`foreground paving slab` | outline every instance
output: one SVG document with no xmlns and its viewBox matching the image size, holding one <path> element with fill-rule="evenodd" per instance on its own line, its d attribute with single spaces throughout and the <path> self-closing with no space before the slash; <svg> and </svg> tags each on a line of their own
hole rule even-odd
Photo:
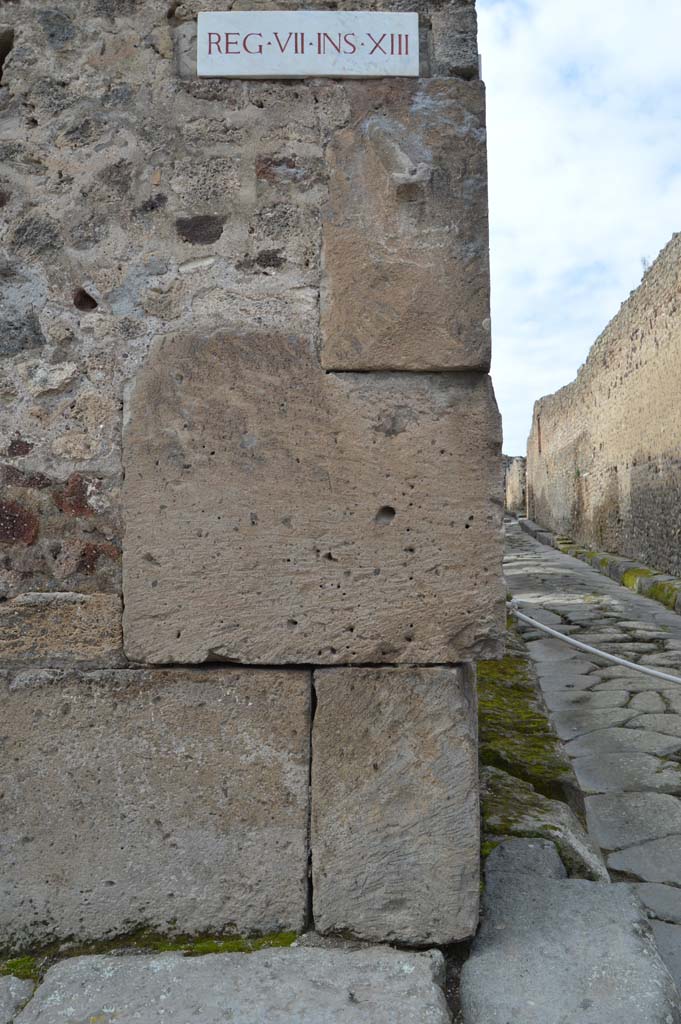
<svg viewBox="0 0 681 1024">
<path fill-rule="evenodd" d="M 12 1024 L 16 1013 L 30 998 L 34 989 L 33 982 L 13 977 L 0 977 L 0 1024 Z"/>
<path fill-rule="evenodd" d="M 246 954 L 228 954 L 189 958 L 173 953 L 150 956 L 90 956 L 64 961 L 49 970 L 32 1000 L 16 1019 L 16 1024 L 203 1024 L 383 1024 L 448 1024 L 450 1017 L 443 992 L 444 960 L 440 952 L 404 953 L 382 948 L 354 951 L 295 948 Z"/>
<path fill-rule="evenodd" d="M 638 901 L 626 887 L 571 879 L 565 880 L 493 869 L 487 872 L 483 924 L 461 976 L 461 996 L 464 1024 L 619 1024 L 677 1024 L 681 1019 L 678 995 L 673 980 L 660 957 Z"/>
</svg>

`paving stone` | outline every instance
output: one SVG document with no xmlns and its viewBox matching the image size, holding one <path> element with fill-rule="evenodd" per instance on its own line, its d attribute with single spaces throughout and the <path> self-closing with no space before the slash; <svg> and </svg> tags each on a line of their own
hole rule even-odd
<svg viewBox="0 0 681 1024">
<path fill-rule="evenodd" d="M 650 691 L 636 694 L 629 700 L 628 706 L 644 714 L 660 714 L 666 712 L 666 704 L 662 697 L 659 693 Z M 598 695 L 605 697 L 605 693 Z"/>
<path fill-rule="evenodd" d="M 638 656 L 655 654 L 659 649 L 656 644 L 652 643 L 635 642 L 621 643 L 614 643 L 610 641 L 602 645 L 602 650 L 624 659 L 634 661 L 638 663 Z"/>
<path fill-rule="evenodd" d="M 578 757 L 573 760 L 572 766 L 580 786 L 585 793 L 642 791 L 649 791 L 665 793 L 681 793 L 681 768 L 651 755 L 615 753 Z"/>
<path fill-rule="evenodd" d="M 670 883 L 681 887 L 681 833 L 672 835 L 668 832 L 665 837 L 634 846 L 610 855 L 607 860 L 609 868 L 648 882 Z"/>
<path fill-rule="evenodd" d="M 336 132 L 326 151 L 330 170 L 329 199 L 322 212 L 325 280 L 321 298 L 322 366 L 332 370 L 488 370 L 490 357 L 489 278 L 484 112 L 484 91 L 481 83 L 449 78 L 375 83 L 345 87 L 351 105 L 349 126 Z"/>
<path fill-rule="evenodd" d="M 12 1024 L 16 1013 L 30 998 L 34 989 L 33 981 L 25 980 L 10 976 L 2 976 L 0 980 L 0 1024 Z"/>
<path fill-rule="evenodd" d="M 619 622 L 620 627 L 624 629 L 649 631 L 653 628 L 650 621 L 642 620 L 634 620 L 626 619 Z M 663 633 L 662 636 L 668 636 L 668 633 Z"/>
<path fill-rule="evenodd" d="M 634 730 L 627 728 L 605 728 L 580 737 L 565 744 L 565 749 L 570 757 L 574 757 L 621 752 L 652 754 L 660 756 L 668 755 L 681 749 L 681 739 L 646 730 Z"/>
<path fill-rule="evenodd" d="M 544 699 L 550 711 L 559 711 L 576 709 L 589 710 L 599 710 L 607 708 L 614 708 L 623 707 L 628 704 L 631 708 L 630 695 L 626 690 L 596 693 L 589 691 L 577 691 L 569 689 L 563 690 L 545 690 Z"/>
<path fill-rule="evenodd" d="M 585 831 L 580 821 L 568 805 L 558 800 L 552 800 L 535 791 L 532 785 L 495 768 L 487 766 L 481 769 L 481 794 L 485 837 L 489 839 L 502 835 L 548 839 L 555 845 L 562 861 L 571 876 L 597 881 L 610 881 L 602 855 Z"/>
<path fill-rule="evenodd" d="M 537 662 L 549 662 L 553 664 L 558 662 L 574 660 L 581 657 L 572 647 L 560 640 L 555 638 L 536 641 L 528 644 L 528 652 L 531 658 Z"/>
<path fill-rule="evenodd" d="M 665 652 L 659 652 L 655 654 L 646 654 L 640 660 L 640 664 L 658 668 L 662 670 L 671 669 L 681 669 L 681 651 L 667 651 Z M 675 674 L 671 672 L 668 674 Z M 681 680 L 681 673 L 679 677 Z"/>
<path fill-rule="evenodd" d="M 499 421 L 490 382 L 483 374 L 324 374 L 307 339 L 296 336 L 293 326 L 288 334 L 229 332 L 159 337 L 139 375 L 126 411 L 125 464 L 124 634 L 127 654 L 137 661 L 157 663 L 227 660 L 253 664 L 448 663 L 500 655 L 505 602 L 499 570 L 501 556 L 500 511 L 496 499 L 498 460 L 491 440 L 499 435 Z"/>
<path fill-rule="evenodd" d="M 120 596 L 110 594 L 49 593 L 25 593 L 0 604 L 0 657 L 3 668 L 34 666 L 55 667 L 77 665 L 85 669 L 120 665 L 124 662 L 121 626 L 122 610 Z"/>
<path fill-rule="evenodd" d="M 659 952 L 678 988 L 681 992 L 681 926 L 658 921 L 651 921 L 651 926 Z"/>
<path fill-rule="evenodd" d="M 204 670 L 188 669 L 24 673 L 0 688 L 3 756 L 13 771 L 5 773 L 0 811 L 0 934 L 10 950 L 45 945 L 59 939 L 98 940 L 145 927 L 159 931 L 264 933 L 303 928 L 307 899 L 309 734 L 311 685 L 310 672 L 217 667 Z"/>
<path fill-rule="evenodd" d="M 637 674 L 637 678 L 630 676 L 613 678 L 603 682 L 594 684 L 594 692 L 599 692 L 625 689 L 632 693 L 659 692 L 664 692 L 666 697 L 669 687 L 673 687 L 673 683 L 655 679 L 641 674 Z"/>
<path fill-rule="evenodd" d="M 681 714 L 681 688 L 672 687 L 670 683 L 670 688 L 663 691 L 664 700 L 668 705 L 672 712 Z"/>
<path fill-rule="evenodd" d="M 315 671 L 314 682 L 317 702 L 313 728 L 312 785 L 312 852 L 315 925 L 321 933 L 338 932 L 369 940 L 396 941 L 410 945 L 447 944 L 472 935 L 477 923 L 479 888 L 479 831 L 476 698 L 473 676 L 465 667 L 449 668 L 343 668 Z"/>
<path fill-rule="evenodd" d="M 675 714 L 641 714 L 629 723 L 630 728 L 645 729 L 655 731 L 663 734 L 677 737 L 681 737 L 681 715 Z"/>
<path fill-rule="evenodd" d="M 613 666 L 604 669 L 599 672 L 599 676 L 603 682 L 614 680 L 630 680 L 634 682 L 641 680 L 645 682 L 647 677 L 642 673 L 635 670 L 624 667 Z"/>
<path fill-rule="evenodd" d="M 552 715 L 552 723 L 559 737 L 563 740 L 567 740 L 611 727 L 623 725 L 635 717 L 636 712 L 625 708 L 620 709 L 614 708 L 587 708 L 583 709 L 561 711 Z"/>
<path fill-rule="evenodd" d="M 543 691 L 558 690 L 589 690 L 594 684 L 593 677 L 582 672 L 573 671 L 570 667 L 570 663 L 560 663 L 554 666 L 542 664 L 536 666 L 538 680 Z"/>
<path fill-rule="evenodd" d="M 576 638 L 581 642 L 592 646 L 599 647 L 603 644 L 630 644 L 632 638 L 626 633 L 613 629 L 611 630 L 604 630 L 601 632 L 589 632 L 579 633 Z"/>
<path fill-rule="evenodd" d="M 461 975 L 461 997 L 464 1024 L 507 1024 L 513 1020 L 527 1024 L 679 1024 L 678 994 L 660 958 L 640 906 L 627 887 L 574 880 L 560 881 L 511 873 L 487 874 L 482 925 Z"/>
<path fill-rule="evenodd" d="M 51 968 L 26 1009 L 19 1016 L 15 1024 L 63 1024 L 67 1021 L 160 1024 L 224 1024 L 227 1020 L 239 1024 L 361 1024 L 446 1024 L 450 1019 L 443 992 L 444 962 L 441 952 L 407 953 L 381 948 L 351 951 L 301 948 L 266 950 L 250 954 L 221 954 L 188 958 L 172 953 L 149 956 L 94 956 L 69 959 Z"/>
<path fill-rule="evenodd" d="M 612 793 L 587 797 L 585 801 L 588 831 L 602 849 L 612 851 L 676 833 L 681 833 L 681 801 L 670 795 L 646 792 L 642 793 Z"/>
<path fill-rule="evenodd" d="M 671 886 L 658 883 L 636 883 L 631 886 L 646 908 L 648 912 L 660 920 L 672 923 L 681 924 L 681 889 Z"/>
<path fill-rule="evenodd" d="M 503 840 L 489 855 L 486 861 L 486 872 L 492 872 L 495 876 L 504 872 L 509 872 L 555 879 L 563 879 L 567 877 L 567 872 L 554 844 L 547 840 L 535 839 L 512 838 Z"/>
</svg>

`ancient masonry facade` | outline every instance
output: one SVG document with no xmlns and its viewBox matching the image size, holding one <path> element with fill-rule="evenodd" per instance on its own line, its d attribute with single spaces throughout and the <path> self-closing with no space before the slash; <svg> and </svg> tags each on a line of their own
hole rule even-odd
<svg viewBox="0 0 681 1024">
<path fill-rule="evenodd" d="M 155 0 L 22 0 L 0 12 L 2 265 L 0 442 L 3 485 L 0 508 L 3 792 L 0 804 L 0 932 L 3 950 L 23 950 L 60 939 L 97 940 L 145 928 L 179 933 L 265 933 L 308 928 L 422 946 L 462 940 L 476 929 L 479 891 L 475 660 L 499 655 L 502 625 L 500 423 L 489 378 L 490 336 L 484 91 L 478 75 L 475 8 L 470 0 L 364 1 L 351 7 L 420 11 L 423 77 L 414 80 L 249 82 L 197 80 L 191 60 L 198 2 L 163 4 Z M 276 5 L 241 0 L 210 4 L 211 9 L 262 9 Z"/>
<path fill-rule="evenodd" d="M 526 486 L 526 457 L 516 457 L 504 456 L 505 488 L 505 509 L 513 514 L 525 516 L 527 511 Z"/>
<path fill-rule="evenodd" d="M 575 382 L 536 402 L 527 455 L 528 515 L 543 527 L 571 537 L 585 545 L 617 553 L 672 574 L 681 575 L 681 324 L 681 234 L 673 237 L 593 347 Z"/>
</svg>

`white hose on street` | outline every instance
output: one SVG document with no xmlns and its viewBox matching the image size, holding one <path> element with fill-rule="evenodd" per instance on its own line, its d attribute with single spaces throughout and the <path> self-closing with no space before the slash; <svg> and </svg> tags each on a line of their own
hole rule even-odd
<svg viewBox="0 0 681 1024">
<path fill-rule="evenodd" d="M 612 663 L 632 669 L 649 676 L 669 682 L 681 685 L 681 677 L 675 676 L 647 666 L 643 666 L 611 654 L 599 650 L 545 625 L 519 611 L 514 602 L 508 602 L 508 609 L 520 620 L 584 652 L 595 655 Z"/>
</svg>

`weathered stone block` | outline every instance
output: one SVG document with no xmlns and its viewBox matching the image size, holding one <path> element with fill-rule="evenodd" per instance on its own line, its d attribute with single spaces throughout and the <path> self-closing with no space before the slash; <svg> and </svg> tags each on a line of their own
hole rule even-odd
<svg viewBox="0 0 681 1024">
<path fill-rule="evenodd" d="M 368 940 L 401 942 L 410 945 L 445 944 L 464 939 L 476 930 L 479 892 L 479 826 L 475 688 L 472 671 L 465 668 L 331 669 L 314 673 L 317 706 L 313 727 L 312 784 L 312 857 L 315 925 L 320 932 L 343 932 Z"/>
<path fill-rule="evenodd" d="M 147 1024 L 335 1024 L 446 1024 L 450 1019 L 443 990 L 445 970 L 443 954 L 436 950 L 420 953 L 383 949 L 268 949 L 248 955 L 228 954 L 185 958 L 173 952 L 154 956 L 89 956 L 65 960 L 49 969 L 32 1002 L 16 1019 L 16 1024 L 64 1024 L 65 1020 L 93 1023 L 143 1021 Z"/>
<path fill-rule="evenodd" d="M 123 660 L 121 625 L 121 600 L 118 595 L 104 594 L 87 595 L 78 593 L 33 593 L 20 594 L 10 601 L 0 604 L 0 662 L 3 668 L 28 665 L 57 667 L 75 665 L 85 668 L 107 667 L 121 664 Z"/>
<path fill-rule="evenodd" d="M 490 358 L 489 279 L 484 90 L 480 82 L 435 79 L 414 81 L 402 80 L 347 86 L 352 108 L 350 126 L 336 133 L 327 151 L 330 174 L 328 202 L 323 212 L 322 363 L 328 369 L 487 370 Z"/>
<path fill-rule="evenodd" d="M 157 663 L 225 660 L 259 664 L 375 662 L 446 663 L 496 655 L 505 612 L 501 578 L 501 477 L 498 416 L 489 379 L 482 375 L 324 374 L 302 337 L 234 332 L 159 338 L 141 374 L 126 413 L 125 460 L 124 631 L 127 654 L 135 660 Z"/>
<path fill-rule="evenodd" d="M 0 809 L 0 946 L 15 950 L 67 937 L 84 940 L 123 934 L 142 926 L 166 932 L 266 932 L 302 928 L 306 907 L 310 673 L 225 669 L 178 669 L 98 672 L 88 674 L 36 672 L 5 681 L 0 696 L 5 771 Z"/>
</svg>

